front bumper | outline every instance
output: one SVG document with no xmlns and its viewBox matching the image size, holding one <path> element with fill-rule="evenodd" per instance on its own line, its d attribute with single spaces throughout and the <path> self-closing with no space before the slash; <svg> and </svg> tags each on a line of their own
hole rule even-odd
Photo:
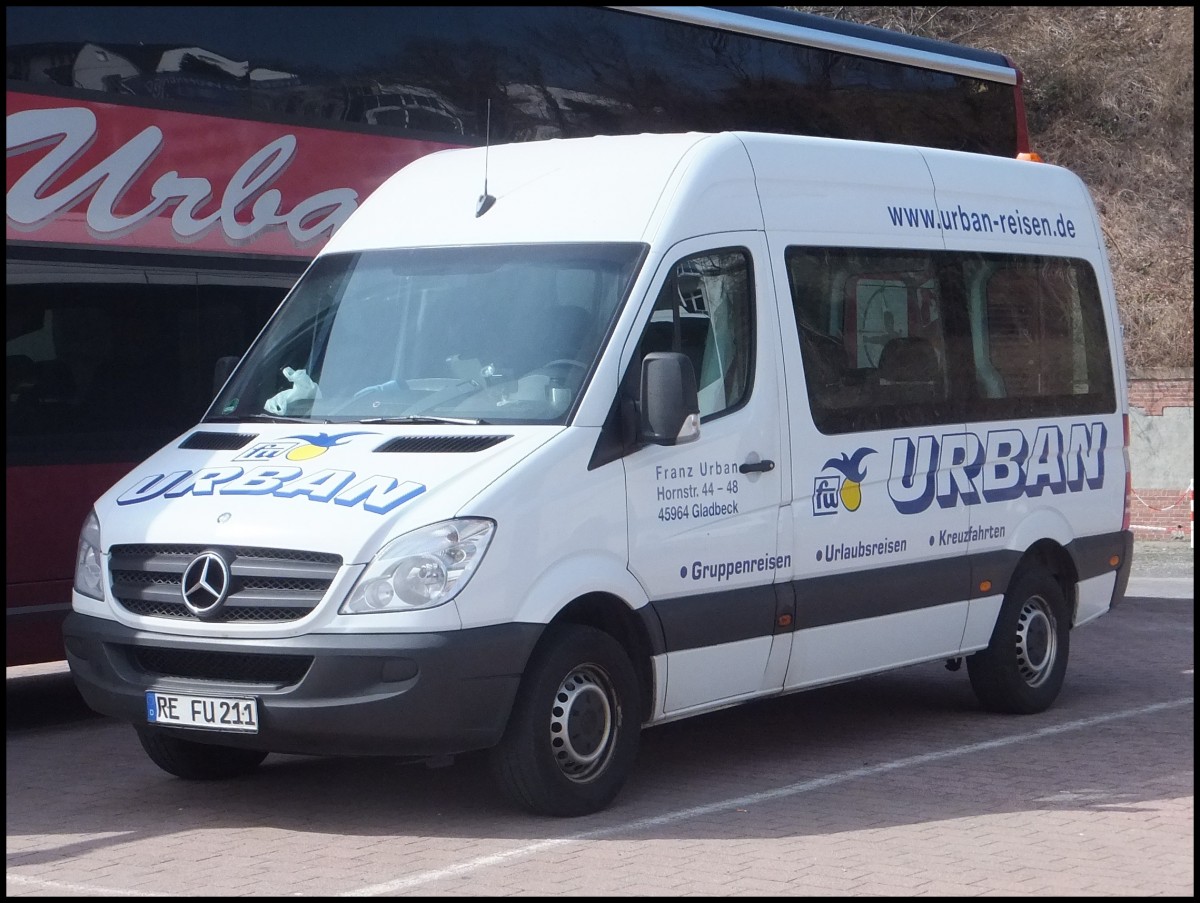
<svg viewBox="0 0 1200 903">
<path fill-rule="evenodd" d="M 525 665 L 544 624 L 509 624 L 443 633 L 313 635 L 273 640 L 203 639 L 136 630 L 113 621 L 72 613 L 63 628 L 68 664 L 85 702 L 96 711 L 139 726 L 147 724 L 145 694 L 149 690 L 211 696 L 254 696 L 258 702 L 260 729 L 255 735 L 183 728 L 159 728 L 190 740 L 283 753 L 329 755 L 442 756 L 494 746 L 502 735 Z"/>
</svg>

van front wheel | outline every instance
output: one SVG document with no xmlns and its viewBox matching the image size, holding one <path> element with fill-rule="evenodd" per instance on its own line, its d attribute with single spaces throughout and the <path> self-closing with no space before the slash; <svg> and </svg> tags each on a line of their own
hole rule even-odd
<svg viewBox="0 0 1200 903">
<path fill-rule="evenodd" d="M 1018 714 L 1031 714 L 1046 710 L 1054 702 L 1064 682 L 1069 650 L 1069 624 L 1066 600 L 1060 585 L 1049 572 L 1040 566 L 1024 569 L 1014 578 L 1006 594 L 988 648 L 966 658 L 971 686 L 981 704 L 990 711 Z"/>
<path fill-rule="evenodd" d="M 163 770 L 178 777 L 190 780 L 214 780 L 231 778 L 247 774 L 255 770 L 269 753 L 262 751 L 206 744 L 180 739 L 161 730 L 147 727 L 135 727 L 141 745 L 151 760 Z"/>
<path fill-rule="evenodd" d="M 611 636 L 592 627 L 569 625 L 548 631 L 526 670 L 504 737 L 491 753 L 491 768 L 503 793 L 516 804 L 538 815 L 579 816 L 602 810 L 616 797 L 631 771 L 640 741 L 641 719 L 637 677 L 627 654 Z"/>
</svg>

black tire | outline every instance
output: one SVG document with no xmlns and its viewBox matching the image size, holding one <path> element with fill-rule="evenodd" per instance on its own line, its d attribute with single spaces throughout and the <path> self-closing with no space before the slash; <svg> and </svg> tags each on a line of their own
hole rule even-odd
<svg viewBox="0 0 1200 903">
<path fill-rule="evenodd" d="M 190 780 L 217 780 L 237 777 L 253 772 L 269 753 L 263 751 L 206 744 L 180 739 L 162 730 L 145 727 L 135 727 L 141 745 L 151 760 L 163 770 L 178 777 Z"/>
<path fill-rule="evenodd" d="M 1064 681 L 1069 655 L 1070 625 L 1066 599 L 1060 586 L 1051 574 L 1040 565 L 1020 569 L 1006 593 L 988 648 L 967 657 L 968 672 L 973 690 L 983 707 L 991 711 L 1015 714 L 1031 714 L 1047 710 L 1058 696 Z"/>
<path fill-rule="evenodd" d="M 504 736 L 490 754 L 490 767 L 502 791 L 513 803 L 535 814 L 565 817 L 584 815 L 600 811 L 613 801 L 630 774 L 639 747 L 642 715 L 637 677 L 628 655 L 610 635 L 591 627 L 568 625 L 548 631 L 526 669 Z"/>
</svg>

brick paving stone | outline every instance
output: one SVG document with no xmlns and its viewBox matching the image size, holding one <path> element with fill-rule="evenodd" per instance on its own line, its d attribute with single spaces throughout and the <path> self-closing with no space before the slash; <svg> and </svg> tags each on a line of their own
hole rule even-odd
<svg viewBox="0 0 1200 903">
<path fill-rule="evenodd" d="M 51 673 L 9 677 L 6 758 L 7 893 L 11 897 L 141 895 L 334 896 L 366 891 L 388 896 L 1185 896 L 1194 895 L 1194 797 L 1193 606 L 1189 565 L 1187 577 L 1153 578 L 1129 604 L 1073 634 L 1068 684 L 1054 709 L 1025 719 L 981 714 L 962 672 L 948 673 L 938 663 L 664 726 L 647 732 L 635 776 L 610 811 L 580 820 L 534 819 L 505 807 L 476 770 L 398 768 L 385 760 L 320 760 L 272 756 L 254 779 L 203 787 L 166 777 L 145 759 L 128 727 L 87 716 L 40 722 L 27 712 L 71 705 L 69 678 Z M 850 774 L 861 773 L 805 790 L 804 782 Z M 783 795 L 744 800 L 774 790 Z"/>
</svg>

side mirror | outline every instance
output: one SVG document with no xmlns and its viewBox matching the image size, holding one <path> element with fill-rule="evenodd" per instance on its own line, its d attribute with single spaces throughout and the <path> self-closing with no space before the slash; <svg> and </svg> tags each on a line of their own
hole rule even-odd
<svg viewBox="0 0 1200 903">
<path fill-rule="evenodd" d="M 674 445 L 690 442 L 699 438 L 700 432 L 699 404 L 695 373 L 689 358 L 680 352 L 651 352 L 642 360 L 638 430 L 638 441 L 660 445 Z"/>
<path fill-rule="evenodd" d="M 213 391 L 212 392 L 214 399 L 226 382 L 241 358 L 234 356 L 222 356 L 216 362 L 214 368 Z"/>
</svg>

